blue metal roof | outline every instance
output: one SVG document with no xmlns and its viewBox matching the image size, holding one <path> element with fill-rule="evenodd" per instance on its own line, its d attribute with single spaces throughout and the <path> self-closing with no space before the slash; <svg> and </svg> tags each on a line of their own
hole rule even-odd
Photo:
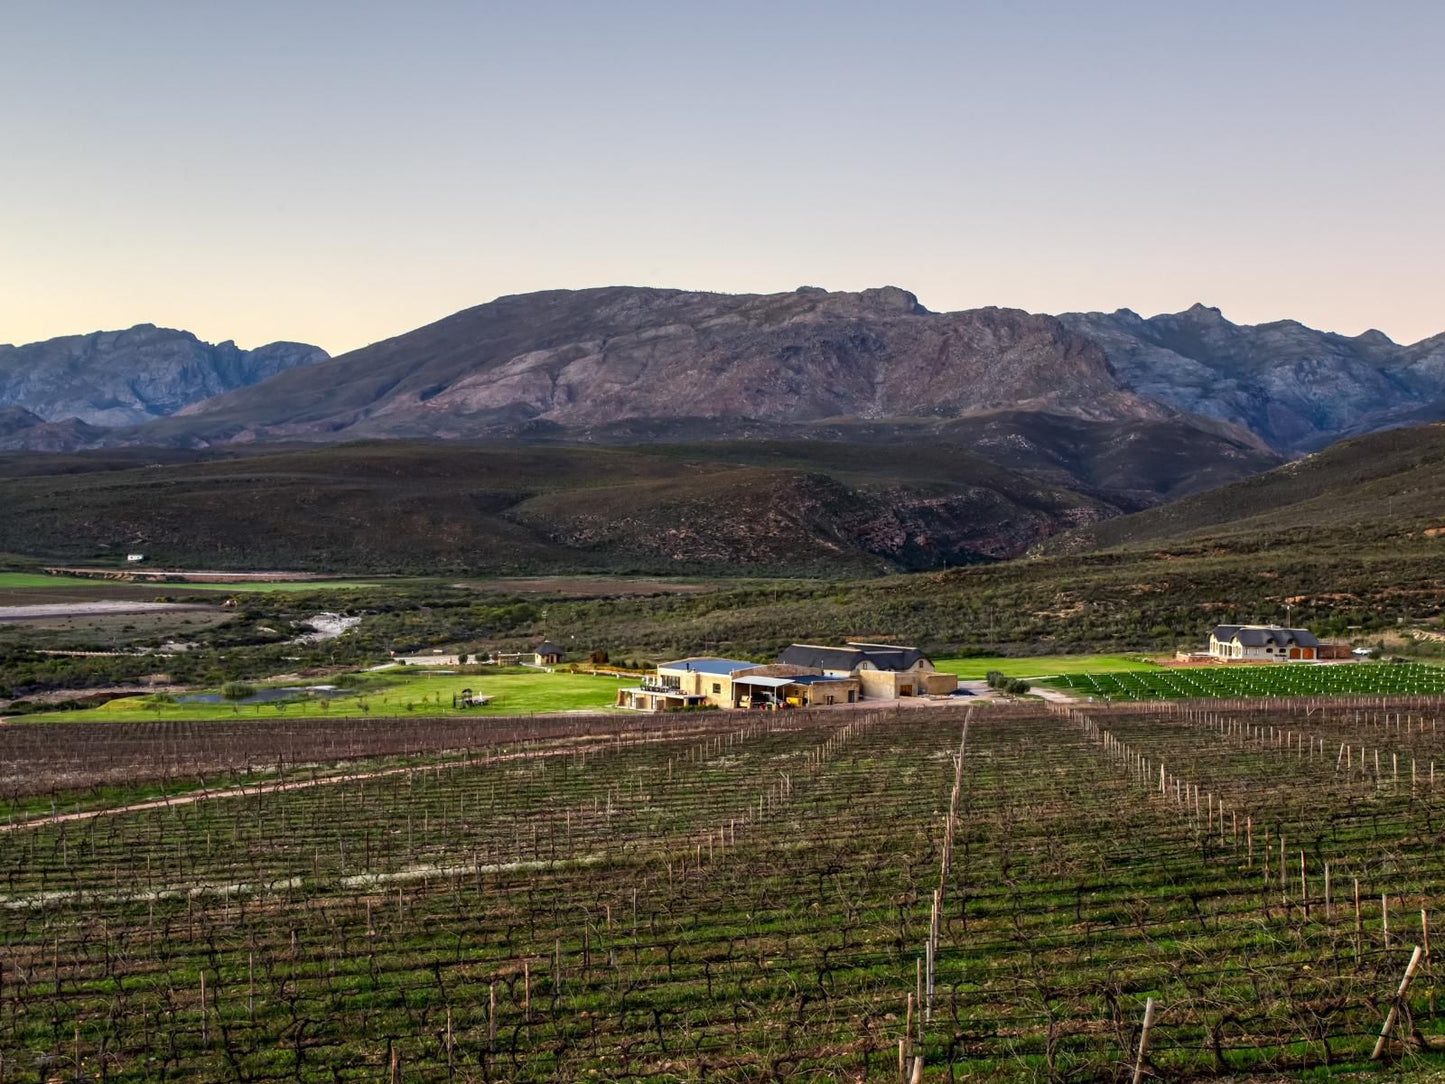
<svg viewBox="0 0 1445 1084">
<path fill-rule="evenodd" d="M 846 677 L 827 675 L 800 675 L 788 679 L 790 684 L 809 685 L 814 683 L 839 682 L 843 682 L 851 679 Z"/>
<path fill-rule="evenodd" d="M 710 657 L 679 660 L 662 664 L 657 669 L 680 670 L 689 670 L 711 675 L 728 676 L 737 671 L 755 668 L 763 664 L 753 662 Z"/>
</svg>

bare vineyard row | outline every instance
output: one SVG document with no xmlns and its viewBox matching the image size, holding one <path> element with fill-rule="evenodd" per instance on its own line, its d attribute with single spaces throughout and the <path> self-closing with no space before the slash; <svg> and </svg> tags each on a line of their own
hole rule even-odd
<svg viewBox="0 0 1445 1084">
<path fill-rule="evenodd" d="M 287 788 L 259 788 L 73 822 L 36 818 L 0 837 L 0 1082 L 77 1073 L 103 1080 L 759 1080 L 1115 1080 L 1139 1067 L 1161 1077 L 1294 1073 L 1368 1065 L 1392 1007 L 1382 1060 L 1429 1065 L 1441 1030 L 1427 938 L 1445 875 L 1441 793 L 1422 766 L 1445 761 L 1436 705 L 1314 702 L 1034 709 L 694 718 L 668 729 L 512 734 L 448 758 Z M 1418 943 L 1418 981 L 1397 999 L 1401 977 Z M 1151 998 L 1154 1022 L 1141 1057 L 1140 1025 Z M 1371 754 L 1337 764 L 1340 744 Z"/>
</svg>

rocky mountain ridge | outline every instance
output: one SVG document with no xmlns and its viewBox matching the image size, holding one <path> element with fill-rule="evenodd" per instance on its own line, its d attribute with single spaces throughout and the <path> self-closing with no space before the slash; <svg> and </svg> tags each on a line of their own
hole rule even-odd
<svg viewBox="0 0 1445 1084">
<path fill-rule="evenodd" d="M 1351 337 L 1316 331 L 1292 321 L 1237 326 L 1206 306 L 1145 319 L 1128 310 L 1046 316 L 999 307 L 935 314 L 897 286 L 847 293 L 805 287 L 783 294 L 739 295 L 647 288 L 613 287 L 507 296 L 332 359 L 315 348 L 282 343 L 247 352 L 147 326 L 0 350 L 0 403 L 25 407 L 48 424 L 0 431 L 0 448 L 159 445 L 198 447 L 277 440 L 442 439 L 626 443 L 686 439 L 915 439 L 1003 414 L 1010 432 L 989 438 L 999 453 L 1034 439 L 1030 416 L 1090 424 L 1168 423 L 1198 434 L 1202 454 L 1213 454 L 1218 443 L 1289 456 L 1346 436 L 1445 416 L 1445 335 L 1403 347 L 1377 332 Z"/>
<path fill-rule="evenodd" d="M 1121 383 L 1133 392 L 1189 413 L 1222 419 L 1245 427 L 1287 455 L 1312 450 L 1345 437 L 1445 417 L 1445 334 L 1402 346 L 1375 329 L 1353 337 L 1319 331 L 1290 320 L 1242 326 L 1228 321 L 1218 309 L 1198 304 L 1183 312 L 1144 318 L 1126 308 L 1113 313 L 1071 313 L 1058 317 L 1063 324 L 1102 348 Z"/>
<path fill-rule="evenodd" d="M 0 407 L 19 407 L 46 423 L 59 423 L 74 419 L 88 426 L 115 427 L 138 425 L 170 415 L 195 402 L 270 378 L 288 369 L 324 360 L 328 355 L 317 346 L 281 341 L 246 351 L 229 341 L 211 345 L 188 332 L 142 324 L 127 329 L 61 337 L 19 346 L 0 344 Z M 82 432 L 87 439 L 102 439 Z"/>
</svg>

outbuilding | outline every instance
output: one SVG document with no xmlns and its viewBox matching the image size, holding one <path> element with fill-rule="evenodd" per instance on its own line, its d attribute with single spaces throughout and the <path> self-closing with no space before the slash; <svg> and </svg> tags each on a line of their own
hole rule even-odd
<svg viewBox="0 0 1445 1084">
<path fill-rule="evenodd" d="M 957 688 L 957 676 L 939 673 L 925 653 L 916 647 L 852 641 L 841 647 L 793 643 L 779 654 L 778 663 L 811 669 L 829 677 L 853 677 L 859 682 L 861 699 L 897 699 L 903 697 L 952 694 Z"/>
<path fill-rule="evenodd" d="M 535 648 L 533 654 L 533 665 L 540 667 L 559 665 L 562 661 L 565 653 L 561 647 L 548 641 L 544 641 Z"/>
</svg>

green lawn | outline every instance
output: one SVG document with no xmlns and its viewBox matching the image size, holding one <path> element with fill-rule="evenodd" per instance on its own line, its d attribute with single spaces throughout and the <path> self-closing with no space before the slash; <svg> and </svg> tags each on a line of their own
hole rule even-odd
<svg viewBox="0 0 1445 1084">
<path fill-rule="evenodd" d="M 1055 655 L 1026 657 L 984 657 L 953 659 L 934 659 L 935 666 L 940 672 L 954 673 L 964 680 L 984 678 L 989 671 L 996 670 L 1008 676 L 1028 678 L 1071 674 L 1155 671 L 1161 669 L 1158 665 L 1138 656 L 1116 655 Z"/>
<path fill-rule="evenodd" d="M 368 688 L 340 690 L 330 701 L 317 697 L 278 708 L 278 702 L 255 704 L 208 703 L 156 703 L 148 697 L 131 697 L 115 700 L 95 709 L 35 717 L 67 721 L 140 721 L 154 719 L 197 720 L 216 719 L 377 715 L 504 715 L 602 709 L 614 706 L 617 687 L 636 681 L 563 673 L 501 671 L 496 673 L 440 674 L 389 671 L 365 676 Z M 493 698 L 489 706 L 473 709 L 453 709 L 451 697 L 466 688 Z"/>
<path fill-rule="evenodd" d="M 371 587 L 379 586 L 374 582 L 335 580 L 286 581 L 274 582 L 243 581 L 200 583 L 178 582 L 161 582 L 145 580 L 105 580 L 100 578 L 55 576 L 43 574 L 16 572 L 0 572 L 0 588 L 133 586 L 138 587 L 152 587 L 161 592 L 208 591 L 221 591 L 229 593 L 250 592 L 293 592 Z"/>
</svg>

